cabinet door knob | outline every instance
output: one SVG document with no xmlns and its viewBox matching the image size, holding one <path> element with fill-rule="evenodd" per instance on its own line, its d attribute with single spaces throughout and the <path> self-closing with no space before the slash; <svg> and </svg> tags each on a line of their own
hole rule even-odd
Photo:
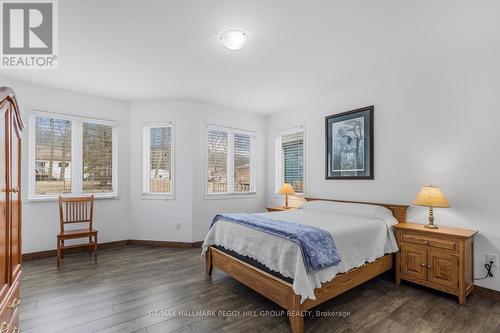
<svg viewBox="0 0 500 333">
<path fill-rule="evenodd" d="M 423 263 L 421 265 L 422 267 L 426 267 L 427 265 Z"/>
<path fill-rule="evenodd" d="M 13 187 L 11 190 L 11 192 L 16 193 L 20 192 L 19 191 L 18 187 Z"/>
<path fill-rule="evenodd" d="M 429 243 L 429 241 L 425 240 L 423 243 L 426 245 L 430 244 Z"/>
<path fill-rule="evenodd" d="M 13 309 L 14 309 L 20 304 L 20 300 L 16 298 L 15 297 L 11 304 L 7 305 L 8 308 L 12 310 Z"/>
<path fill-rule="evenodd" d="M 428 264 L 427 266 L 429 269 L 433 267 L 432 266 Z"/>
</svg>

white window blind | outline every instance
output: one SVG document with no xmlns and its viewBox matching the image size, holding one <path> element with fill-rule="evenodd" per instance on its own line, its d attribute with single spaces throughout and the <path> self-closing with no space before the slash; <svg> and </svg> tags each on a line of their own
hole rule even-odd
<svg viewBox="0 0 500 333">
<path fill-rule="evenodd" d="M 71 122 L 66 120 L 57 119 L 48 117 L 36 117 L 35 130 L 35 194 L 42 195 L 56 193 L 71 193 Z"/>
<path fill-rule="evenodd" d="M 251 160 L 251 138 L 249 135 L 239 134 L 235 134 L 234 139 L 234 192 L 249 192 L 251 189 L 251 170 L 250 166 Z"/>
<path fill-rule="evenodd" d="M 215 126 L 208 126 L 207 133 L 207 194 L 229 194 L 238 193 L 242 194 L 255 192 L 254 158 L 254 135 L 252 132 L 230 128 Z"/>
<path fill-rule="evenodd" d="M 76 195 L 93 193 L 97 196 L 117 196 L 116 178 L 117 172 L 117 142 L 116 138 L 118 126 L 115 122 L 37 111 L 31 111 L 29 118 L 29 200 L 35 200 L 49 198 L 54 198 L 61 194 Z"/>
<path fill-rule="evenodd" d="M 144 163 L 143 168 L 143 180 L 144 194 L 163 194 L 168 195 L 173 194 L 173 131 L 172 122 L 165 125 L 144 126 L 143 137 Z"/>
<path fill-rule="evenodd" d="M 83 182 L 83 193 L 100 193 L 113 192 L 113 162 L 112 157 L 113 153 L 112 146 L 112 126 L 89 123 L 83 123 L 83 140 L 82 144 L 83 150 L 83 162 L 82 166 Z"/>
<path fill-rule="evenodd" d="M 300 130 L 287 133 L 280 136 L 278 140 L 279 144 L 279 181 L 277 187 L 284 183 L 290 183 L 293 187 L 295 192 L 299 194 L 304 193 L 304 130 Z"/>
</svg>

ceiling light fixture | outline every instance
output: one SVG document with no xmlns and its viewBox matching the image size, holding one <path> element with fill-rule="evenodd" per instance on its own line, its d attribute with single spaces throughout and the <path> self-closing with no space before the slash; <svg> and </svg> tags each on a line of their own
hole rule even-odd
<svg viewBox="0 0 500 333">
<path fill-rule="evenodd" d="M 246 44 L 247 40 L 247 36 L 244 32 L 239 30 L 231 29 L 232 30 L 227 30 L 220 34 L 219 39 L 224 46 L 231 50 L 238 50 L 240 49 Z"/>
</svg>

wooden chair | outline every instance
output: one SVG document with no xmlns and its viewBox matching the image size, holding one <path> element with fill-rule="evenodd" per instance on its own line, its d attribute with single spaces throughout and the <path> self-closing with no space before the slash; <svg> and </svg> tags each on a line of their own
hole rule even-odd
<svg viewBox="0 0 500 333">
<path fill-rule="evenodd" d="M 57 267 L 60 267 L 60 262 L 64 255 L 64 250 L 71 248 L 82 247 L 82 244 L 72 245 L 65 245 L 64 241 L 69 239 L 88 238 L 89 253 L 93 250 L 95 258 L 97 260 L 97 235 L 98 231 L 92 228 L 93 220 L 93 212 L 94 196 L 93 196 L 81 197 L 63 197 L 59 196 L 60 228 L 60 232 L 57 236 Z M 78 224 L 80 223 L 88 223 L 88 228 L 82 229 L 65 230 L 65 225 L 74 224 Z"/>
</svg>

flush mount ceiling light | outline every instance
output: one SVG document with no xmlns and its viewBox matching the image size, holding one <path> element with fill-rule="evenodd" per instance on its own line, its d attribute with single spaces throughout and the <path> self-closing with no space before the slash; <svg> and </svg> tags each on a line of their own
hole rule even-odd
<svg viewBox="0 0 500 333">
<path fill-rule="evenodd" d="M 220 34 L 219 39 L 224 46 L 231 50 L 238 50 L 240 49 L 246 44 L 247 40 L 247 35 L 242 31 L 234 29 L 230 29 L 232 30 L 227 30 Z"/>
</svg>

